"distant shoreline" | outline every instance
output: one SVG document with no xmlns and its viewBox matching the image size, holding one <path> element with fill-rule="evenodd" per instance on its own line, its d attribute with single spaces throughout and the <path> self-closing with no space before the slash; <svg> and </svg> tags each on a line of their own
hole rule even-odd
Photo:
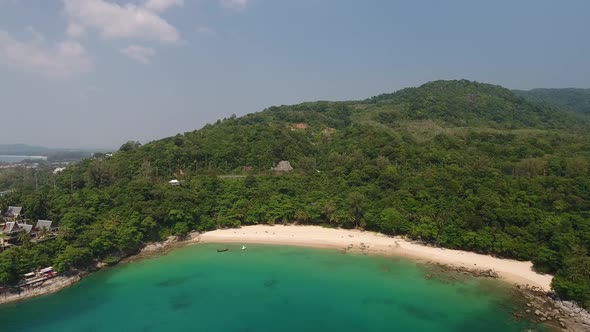
<svg viewBox="0 0 590 332">
<path fill-rule="evenodd" d="M 386 255 L 406 257 L 425 262 L 436 263 L 478 272 L 490 272 L 498 275 L 500 279 L 515 285 L 538 289 L 544 292 L 551 291 L 552 275 L 538 273 L 532 269 L 532 263 L 494 257 L 465 251 L 426 246 L 400 237 L 391 237 L 378 233 L 366 231 L 324 228 L 319 226 L 283 226 L 255 225 L 234 229 L 216 230 L 193 236 L 192 242 L 213 243 L 268 244 L 341 249 L 363 252 L 369 254 Z"/>
</svg>

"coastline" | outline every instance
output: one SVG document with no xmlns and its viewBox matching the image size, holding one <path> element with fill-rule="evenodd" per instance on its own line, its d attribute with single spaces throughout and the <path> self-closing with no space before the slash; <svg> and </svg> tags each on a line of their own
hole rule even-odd
<svg viewBox="0 0 590 332">
<path fill-rule="evenodd" d="M 269 244 L 324 248 L 333 248 L 380 255 L 406 257 L 422 262 L 440 264 L 455 268 L 468 270 L 491 276 L 497 276 L 501 279 L 514 285 L 546 292 L 551 291 L 551 283 L 553 276 L 535 272 L 532 267 L 532 263 L 500 258 L 465 251 L 426 246 L 400 237 L 391 237 L 383 234 L 367 231 L 325 228 L 318 226 L 283 226 L 255 225 L 253 226 L 244 226 L 238 229 L 229 229 L 215 230 L 197 235 L 191 242 L 216 243 L 244 243 Z"/>
<path fill-rule="evenodd" d="M 433 264 L 445 269 L 468 273 L 478 277 L 497 278 L 512 285 L 516 291 L 526 304 L 522 312 L 514 312 L 516 320 L 525 317 L 547 325 L 551 330 L 556 329 L 566 331 L 590 331 L 590 314 L 572 302 L 560 300 L 554 297 L 550 287 L 552 276 L 537 273 L 532 268 L 532 263 L 499 258 L 471 252 L 433 247 L 399 237 L 393 237 L 378 233 L 367 231 L 325 228 L 320 226 L 280 225 L 255 225 L 232 229 L 221 229 L 203 233 L 193 232 L 183 239 L 172 236 L 164 241 L 146 244 L 136 253 L 122 259 L 118 264 L 124 264 L 164 254 L 176 248 L 204 243 L 264 244 L 337 249 L 345 253 L 350 252 L 360 254 L 405 257 L 426 264 Z M 29 299 L 58 292 L 76 283 L 86 276 L 107 266 L 103 263 L 98 263 L 87 270 L 66 276 L 57 276 L 39 287 L 23 290 L 18 293 L 0 293 L 0 305 Z"/>
<path fill-rule="evenodd" d="M 58 276 L 47 280 L 40 286 L 23 290 L 13 293 L 0 293 L 0 305 L 16 302 L 29 299 L 40 296 L 47 295 L 58 292 L 80 281 L 84 275 L 88 274 L 88 272 L 83 273 L 79 273 L 72 276 Z"/>
<path fill-rule="evenodd" d="M 540 274 L 532 270 L 532 263 L 499 258 L 465 251 L 426 246 L 400 237 L 393 237 L 374 232 L 355 230 L 324 228 L 320 226 L 278 225 L 252 225 L 234 229 L 220 229 L 202 233 L 194 232 L 189 234 L 184 241 L 172 236 L 164 241 L 147 244 L 135 254 L 122 258 L 120 265 L 163 254 L 178 247 L 203 243 L 229 243 L 283 245 L 319 248 L 328 248 L 373 255 L 406 257 L 422 263 L 439 265 L 472 273 L 476 276 L 499 278 L 524 290 L 532 290 L 538 293 L 549 293 L 552 276 Z M 85 276 L 108 266 L 102 263 L 98 263 L 87 270 L 68 276 L 58 276 L 37 287 L 23 290 L 17 293 L 0 293 L 0 305 L 32 298 L 57 292 L 79 281 Z"/>
</svg>

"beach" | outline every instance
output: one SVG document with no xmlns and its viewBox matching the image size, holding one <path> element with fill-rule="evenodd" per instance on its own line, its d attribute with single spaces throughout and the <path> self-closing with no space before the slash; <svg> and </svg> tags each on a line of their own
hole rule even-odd
<svg viewBox="0 0 590 332">
<path fill-rule="evenodd" d="M 374 232 L 355 230 L 325 228 L 318 226 L 254 225 L 233 229 L 215 230 L 197 235 L 193 235 L 194 241 L 205 243 L 236 243 L 245 244 L 252 243 L 342 249 L 378 255 L 389 255 L 406 257 L 429 263 L 436 263 L 458 268 L 479 271 L 487 271 L 491 270 L 503 280 L 512 284 L 536 288 L 546 292 L 551 290 L 552 275 L 534 272 L 531 261 L 526 262 L 500 258 L 476 253 L 428 246 L 399 237 L 393 237 Z"/>
</svg>

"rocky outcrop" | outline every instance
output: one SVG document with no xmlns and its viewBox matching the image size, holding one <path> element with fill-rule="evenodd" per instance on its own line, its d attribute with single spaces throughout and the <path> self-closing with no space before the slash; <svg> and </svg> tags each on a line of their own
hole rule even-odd
<svg viewBox="0 0 590 332">
<path fill-rule="evenodd" d="M 555 327 L 560 328 L 564 331 L 575 332 L 590 332 L 590 313 L 573 302 L 560 300 L 554 293 L 546 293 L 538 290 L 525 287 L 519 287 L 518 290 L 526 302 L 526 309 L 525 313 L 515 313 L 515 316 L 519 316 L 528 315 L 530 319 L 545 323 Z"/>
<path fill-rule="evenodd" d="M 273 171 L 278 172 L 288 172 L 292 170 L 293 170 L 293 168 L 290 163 L 291 162 L 287 161 L 283 160 L 284 161 L 280 161 L 277 166 L 272 168 Z"/>
<path fill-rule="evenodd" d="M 566 331 L 579 332 L 586 331 L 590 331 L 590 313 L 587 311 L 581 308 L 574 303 L 569 301 L 555 301 L 555 306 L 556 308 L 562 316 L 559 320 L 561 326 L 566 328 Z"/>
<path fill-rule="evenodd" d="M 179 241 L 178 237 L 174 236 L 170 236 L 164 241 L 160 242 L 150 243 L 146 245 L 141 249 L 139 253 L 140 255 L 145 254 L 149 254 L 158 253 L 169 248 L 170 247 L 175 243 Z"/>
<path fill-rule="evenodd" d="M 48 294 L 54 293 L 77 282 L 82 278 L 79 274 L 72 276 L 58 276 L 54 278 L 46 280 L 43 284 L 36 287 L 29 288 L 4 292 L 0 294 L 0 304 L 5 303 L 17 301 Z"/>
</svg>

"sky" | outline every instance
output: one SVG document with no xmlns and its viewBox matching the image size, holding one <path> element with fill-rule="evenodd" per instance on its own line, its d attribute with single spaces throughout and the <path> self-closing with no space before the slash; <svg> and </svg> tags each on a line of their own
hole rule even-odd
<svg viewBox="0 0 590 332">
<path fill-rule="evenodd" d="M 438 79 L 467 79 L 497 84 L 516 89 L 543 87 L 573 87 L 590 88 L 590 1 L 508 0 L 483 1 L 465 0 L 142 0 L 0 0 L 0 144 L 24 143 L 51 147 L 115 149 L 128 140 L 137 140 L 143 143 L 200 128 L 221 118 L 255 112 L 270 106 L 317 100 L 342 100 L 361 99 Z"/>
</svg>

